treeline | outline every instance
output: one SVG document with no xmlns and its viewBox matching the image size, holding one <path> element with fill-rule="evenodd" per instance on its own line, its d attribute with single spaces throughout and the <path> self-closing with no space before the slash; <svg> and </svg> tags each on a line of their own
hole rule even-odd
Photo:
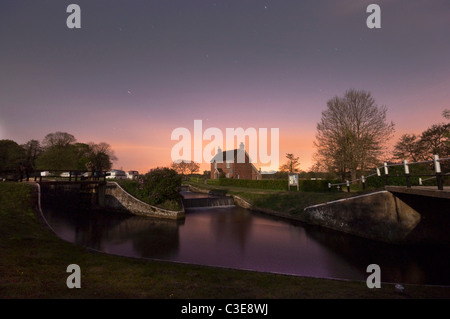
<svg viewBox="0 0 450 319">
<path fill-rule="evenodd" d="M 71 134 L 64 132 L 56 132 L 47 134 L 42 141 L 33 139 L 24 144 L 20 145 L 16 142 L 11 140 L 0 140 L 0 172 L 20 170 L 30 172 L 37 170 L 62 170 L 99 171 L 111 169 L 113 162 L 117 160 L 116 156 L 108 143 L 101 142 L 97 144 L 92 142 L 86 143 L 77 142 L 76 138 Z"/>
<path fill-rule="evenodd" d="M 372 95 L 366 91 L 348 90 L 342 97 L 337 96 L 327 101 L 327 109 L 322 112 L 322 117 L 317 126 L 317 131 L 315 143 L 316 151 L 315 158 L 316 162 L 314 166 L 320 170 L 334 174 L 342 180 L 349 180 L 354 181 L 377 167 L 381 166 L 383 162 L 399 162 L 405 160 L 412 162 L 431 160 L 434 154 L 442 158 L 450 157 L 450 123 L 439 123 L 433 125 L 419 135 L 411 134 L 404 134 L 395 145 L 393 152 L 389 152 L 388 141 L 392 138 L 394 131 L 394 123 L 387 121 L 387 107 L 377 105 Z M 448 171 L 450 167 L 450 161 L 442 161 L 441 165 L 442 169 Z M 446 119 L 450 119 L 450 110 L 445 110 L 441 115 Z M 424 169 L 432 170 L 432 164 Z"/>
</svg>

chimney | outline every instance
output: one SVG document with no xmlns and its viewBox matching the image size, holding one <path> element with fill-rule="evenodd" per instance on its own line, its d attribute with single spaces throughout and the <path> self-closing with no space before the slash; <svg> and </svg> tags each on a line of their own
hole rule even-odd
<svg viewBox="0 0 450 319">
<path fill-rule="evenodd" d="M 217 153 L 222 153 L 222 150 L 220 146 L 219 146 L 217 150 Z"/>
</svg>

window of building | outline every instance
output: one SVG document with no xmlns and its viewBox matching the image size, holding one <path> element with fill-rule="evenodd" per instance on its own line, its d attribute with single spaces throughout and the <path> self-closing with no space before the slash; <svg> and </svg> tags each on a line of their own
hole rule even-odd
<svg viewBox="0 0 450 319">
<path fill-rule="evenodd" d="M 214 162 L 214 168 L 217 169 L 217 162 Z"/>
<path fill-rule="evenodd" d="M 229 178 L 229 173 L 228 174 L 227 172 L 226 177 Z"/>
<path fill-rule="evenodd" d="M 226 162 L 226 168 L 230 168 L 230 163 L 228 162 Z"/>
</svg>

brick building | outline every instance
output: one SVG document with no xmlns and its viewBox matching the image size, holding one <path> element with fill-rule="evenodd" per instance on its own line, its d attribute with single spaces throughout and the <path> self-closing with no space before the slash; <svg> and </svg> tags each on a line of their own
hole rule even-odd
<svg viewBox="0 0 450 319">
<path fill-rule="evenodd" d="M 217 179 L 221 176 L 228 178 L 243 179 L 262 180 L 261 172 L 257 170 L 255 166 L 251 162 L 248 154 L 245 150 L 243 142 L 241 143 L 239 149 L 232 150 L 223 152 L 219 147 L 216 155 L 212 158 L 211 163 L 211 179 Z"/>
</svg>

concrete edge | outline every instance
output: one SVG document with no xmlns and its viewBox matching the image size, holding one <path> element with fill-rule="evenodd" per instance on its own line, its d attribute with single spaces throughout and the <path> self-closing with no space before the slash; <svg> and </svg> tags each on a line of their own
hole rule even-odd
<svg viewBox="0 0 450 319">
<path fill-rule="evenodd" d="M 319 204 L 309 206 L 304 208 L 304 212 L 305 211 L 312 208 L 317 208 L 323 206 L 340 202 L 343 202 L 356 199 L 359 198 L 365 197 L 372 196 L 376 194 L 385 193 L 389 193 L 389 191 L 383 190 L 384 191 L 379 191 L 362 195 L 359 195 L 346 198 L 332 201 L 327 202 Z"/>
<path fill-rule="evenodd" d="M 164 212 L 168 214 L 185 214 L 185 210 L 182 202 L 181 200 L 182 210 L 176 211 L 169 210 L 155 206 L 151 205 L 140 200 L 129 193 L 125 190 L 116 182 L 107 182 L 107 184 L 106 185 L 111 184 L 109 185 L 114 184 L 120 189 L 129 197 L 133 200 L 139 202 L 145 206 L 147 206 L 151 207 L 151 208 L 159 211 Z"/>
</svg>

